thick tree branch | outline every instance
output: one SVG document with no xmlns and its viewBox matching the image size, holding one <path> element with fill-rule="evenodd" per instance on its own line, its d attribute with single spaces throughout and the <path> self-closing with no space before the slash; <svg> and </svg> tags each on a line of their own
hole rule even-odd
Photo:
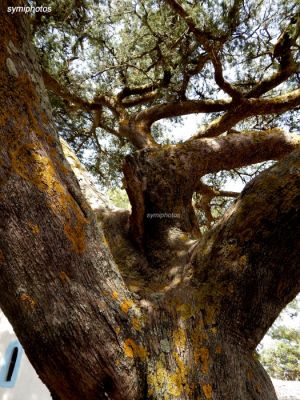
<svg viewBox="0 0 300 400">
<path fill-rule="evenodd" d="M 220 117 L 214 120 L 207 126 L 202 128 L 192 137 L 188 140 L 191 141 L 199 138 L 208 137 L 215 137 L 229 130 L 239 122 L 255 115 L 266 115 L 275 113 L 278 114 L 288 111 L 299 106 L 300 104 L 300 88 L 282 95 L 271 98 L 259 99 L 252 99 L 242 100 L 240 104 L 237 105 L 233 103 L 229 108 L 228 112 L 227 112 Z"/>
<path fill-rule="evenodd" d="M 185 143 L 178 150 L 178 158 L 182 149 L 186 154 L 187 159 L 192 169 L 196 168 L 198 163 L 203 175 L 214 172 L 239 168 L 256 163 L 271 160 L 278 159 L 300 147 L 300 139 L 298 135 L 285 133 L 283 130 L 274 128 L 266 131 L 243 131 L 243 132 L 213 139 L 201 139 Z"/>
<path fill-rule="evenodd" d="M 154 91 L 143 94 L 145 95 L 137 96 L 132 97 L 134 98 L 129 98 L 125 99 L 122 101 L 122 105 L 126 108 L 134 107 L 138 105 L 144 104 L 154 100 L 158 97 L 159 93 L 157 90 L 154 90 Z"/>
<path fill-rule="evenodd" d="M 135 116 L 135 121 L 142 121 L 150 127 L 154 122 L 161 119 L 191 114 L 196 113 L 210 113 L 227 110 L 230 104 L 230 100 L 188 100 L 175 103 L 166 103 L 158 105 L 153 106 L 147 109 L 142 111 Z"/>
<path fill-rule="evenodd" d="M 47 89 L 53 92 L 60 97 L 65 100 L 72 104 L 85 109 L 87 110 L 91 107 L 90 103 L 83 99 L 70 92 L 69 93 L 65 87 L 64 87 L 54 78 L 44 69 L 43 68 L 42 75 L 45 85 Z"/>
<path fill-rule="evenodd" d="M 127 138 L 133 145 L 139 149 L 146 147 L 151 147 L 157 145 L 152 136 L 150 129 L 139 129 L 141 125 L 137 124 L 134 126 L 129 126 L 130 124 L 129 117 L 124 107 L 117 98 L 112 98 L 104 95 L 96 96 L 92 102 L 88 102 L 69 92 L 56 81 L 47 71 L 43 71 L 43 76 L 46 87 L 56 93 L 57 95 L 78 107 L 94 113 L 93 130 L 97 127 L 102 127 L 109 132 L 119 137 Z M 103 124 L 100 117 L 101 111 L 103 106 L 104 106 L 110 109 L 118 120 L 120 125 L 119 131 L 116 131 Z"/>
<path fill-rule="evenodd" d="M 202 195 L 204 195 L 211 198 L 209 199 L 211 199 L 215 197 L 233 197 L 235 198 L 239 196 L 240 194 L 240 192 L 231 191 L 227 191 L 219 190 L 200 181 L 195 191 L 196 192 Z"/>
<path fill-rule="evenodd" d="M 261 99 L 249 99 L 251 110 L 251 115 L 266 115 L 275 113 L 278 114 L 292 110 L 300 105 L 300 88 L 295 89 L 282 95 L 269 98 Z"/>
<path fill-rule="evenodd" d="M 250 345 L 254 349 L 266 332 L 283 307 L 296 296 L 300 289 L 300 271 L 299 267 L 300 239 L 299 189 L 300 185 L 300 152 L 297 150 L 280 162 L 261 174 L 250 183 L 246 187 L 237 201 L 218 224 L 205 236 L 198 247 L 195 262 L 195 279 L 203 280 L 203 274 L 208 273 L 207 280 L 213 270 L 213 281 L 231 284 L 230 291 L 232 296 L 229 304 L 224 295 L 224 300 L 220 310 L 220 317 L 228 318 L 227 330 L 231 332 L 232 336 L 245 337 Z"/>
<path fill-rule="evenodd" d="M 237 168 L 268 160 L 279 159 L 300 147 L 300 138 L 296 135 L 288 135 L 278 128 L 267 131 L 251 131 L 219 137 L 214 139 L 200 139 L 186 143 L 162 147 L 158 151 L 154 148 L 146 152 L 140 152 L 126 159 L 124 170 L 126 182 L 126 188 L 132 207 L 131 222 L 131 232 L 134 239 L 141 248 L 146 248 L 153 262 L 158 264 L 160 268 L 167 268 L 169 254 L 166 250 L 163 254 L 157 250 L 161 248 L 162 235 L 168 235 L 168 229 L 174 228 L 178 231 L 189 232 L 194 238 L 199 236 L 199 227 L 191 203 L 193 193 L 199 188 L 199 180 L 206 174 Z M 169 219 L 151 218 L 152 213 L 176 215 Z M 161 259 L 156 259 L 158 253 Z M 150 219 L 146 216 L 150 212 Z M 183 210 L 179 215 L 178 210 Z"/>
<path fill-rule="evenodd" d="M 287 65 L 281 66 L 277 72 L 276 72 L 270 77 L 263 80 L 253 87 L 245 96 L 247 98 L 252 98 L 259 97 L 264 94 L 273 89 L 289 78 L 290 76 L 298 71 L 298 67 L 297 63 L 292 60 Z"/>
</svg>

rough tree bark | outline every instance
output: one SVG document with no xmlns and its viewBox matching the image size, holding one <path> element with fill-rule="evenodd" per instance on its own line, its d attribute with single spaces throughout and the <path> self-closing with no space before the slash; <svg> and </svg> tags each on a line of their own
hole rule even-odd
<svg viewBox="0 0 300 400">
<path fill-rule="evenodd" d="M 56 400 L 96 399 L 131 400 L 153 399 L 276 400 L 271 381 L 254 355 L 254 349 L 283 307 L 295 296 L 299 289 L 299 196 L 300 178 L 299 141 L 278 131 L 196 140 L 183 145 L 151 148 L 137 152 L 126 160 L 124 170 L 133 213 L 111 210 L 100 201 L 97 212 L 93 212 L 85 200 L 74 174 L 65 159 L 53 123 L 40 69 L 31 44 L 28 21 L 21 14 L 10 16 L 5 12 L 7 2 L 2 0 L 0 65 L 1 83 L 0 106 L 0 132 L 1 136 L 0 165 L 0 305 L 12 324 L 29 358 Z M 292 153 L 248 185 L 233 206 L 215 227 L 201 238 L 190 199 L 201 176 L 213 171 L 238 167 L 267 158 L 279 159 Z M 83 192 L 89 189 L 83 178 L 81 184 Z M 73 167 L 78 162 L 73 156 Z"/>
</svg>

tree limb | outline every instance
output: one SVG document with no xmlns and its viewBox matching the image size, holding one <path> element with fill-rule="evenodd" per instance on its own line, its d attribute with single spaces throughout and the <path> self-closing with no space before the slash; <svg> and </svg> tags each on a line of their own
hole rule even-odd
<svg viewBox="0 0 300 400">
<path fill-rule="evenodd" d="M 264 94 L 273 89 L 289 78 L 290 76 L 298 71 L 298 66 L 296 62 L 292 61 L 287 65 L 283 66 L 276 72 L 270 77 L 263 80 L 253 87 L 245 96 L 247 98 L 252 98 L 259 97 Z"/>
<path fill-rule="evenodd" d="M 230 209 L 219 223 L 206 235 L 198 246 L 195 267 L 195 279 L 201 281 L 207 268 L 209 268 L 207 279 L 211 279 L 209 271 L 213 271 L 213 277 L 214 281 L 231 284 L 230 288 L 231 298 L 229 305 L 225 293 L 220 312 L 220 318 L 224 315 L 228 319 L 227 330 L 234 336 L 246 338 L 253 350 L 260 341 L 283 307 L 294 298 L 300 289 L 300 271 L 299 267 L 300 239 L 299 189 L 300 185 L 300 152 L 297 150 L 285 159 L 261 174 L 246 186 L 237 201 Z"/>
<path fill-rule="evenodd" d="M 215 80 L 218 86 L 226 93 L 235 98 L 240 98 L 243 94 L 227 82 L 225 80 L 223 76 L 222 65 L 218 54 L 222 46 L 234 31 L 239 23 L 239 8 L 242 3 L 240 0 L 236 0 L 229 11 L 228 18 L 228 31 L 221 35 L 217 36 L 206 30 L 202 30 L 197 27 L 192 18 L 176 0 L 166 0 L 166 2 L 186 23 L 198 42 L 206 51 L 213 64 L 215 72 Z"/>
<path fill-rule="evenodd" d="M 220 88 L 226 93 L 234 99 L 240 99 L 243 95 L 241 92 L 224 79 L 222 66 L 220 58 L 216 51 L 212 50 L 210 54 L 211 54 L 211 59 L 214 67 L 215 75 L 215 81 Z"/>
<path fill-rule="evenodd" d="M 230 104 L 230 100 L 188 100 L 175 103 L 166 103 L 152 106 L 147 109 L 140 112 L 134 117 L 135 121 L 142 121 L 150 127 L 154 122 L 161 119 L 191 114 L 196 113 L 210 113 L 227 110 Z"/>
<path fill-rule="evenodd" d="M 191 167 L 190 173 L 194 174 L 198 164 L 202 170 L 200 172 L 202 176 L 209 173 L 218 172 L 222 170 L 229 170 L 242 167 L 267 160 L 279 159 L 300 147 L 300 139 L 298 135 L 294 134 L 288 134 L 277 128 L 264 131 L 246 131 L 236 134 L 232 134 L 212 139 L 200 139 L 178 145 L 177 158 L 183 156 L 187 162 Z"/>
<path fill-rule="evenodd" d="M 196 40 L 205 48 L 209 48 L 210 47 L 209 42 L 209 40 L 216 40 L 216 37 L 211 34 L 211 33 L 207 31 L 203 31 L 197 27 L 192 18 L 179 3 L 175 0 L 165 0 L 168 5 L 185 21 L 188 26 L 190 30 L 195 36 Z"/>
<path fill-rule="evenodd" d="M 167 71 L 164 71 L 163 77 L 159 82 L 155 84 L 145 85 L 135 87 L 131 87 L 127 86 L 123 88 L 117 96 L 120 101 L 124 104 L 126 104 L 126 102 L 124 102 L 124 98 L 131 96 L 141 96 L 146 95 L 153 92 L 157 89 L 159 88 L 166 87 L 169 85 L 171 79 L 171 75 L 170 71 L 166 70 Z"/>
<path fill-rule="evenodd" d="M 143 95 L 138 96 L 133 98 L 130 98 L 122 100 L 122 105 L 126 108 L 134 107 L 138 105 L 144 104 L 157 98 L 159 94 L 157 90 L 154 90 L 154 91 L 146 93 Z"/>
<path fill-rule="evenodd" d="M 288 111 L 300 105 L 300 88 L 282 95 L 271 98 L 259 99 L 250 98 L 252 99 L 243 100 L 237 105 L 233 103 L 228 109 L 228 111 L 220 117 L 214 120 L 207 126 L 202 128 L 192 137 L 187 141 L 191 141 L 199 138 L 208 137 L 215 137 L 229 130 L 239 122 L 255 115 L 266 115 L 275 113 L 278 114 Z"/>
<path fill-rule="evenodd" d="M 239 196 L 240 194 L 240 192 L 228 191 L 219 190 L 200 181 L 199 184 L 196 189 L 195 192 L 200 194 L 203 195 L 210 197 L 211 199 L 215 197 L 233 197 L 235 198 Z"/>
<path fill-rule="evenodd" d="M 92 111 L 99 108 L 99 106 L 105 106 L 111 110 L 115 115 L 119 115 L 120 111 L 117 106 L 116 101 L 109 97 L 104 95 L 96 96 L 92 102 L 87 101 L 74 94 L 70 92 L 64 87 L 54 78 L 45 70 L 42 71 L 42 76 L 46 87 L 57 95 L 63 99 L 68 101 L 70 103 L 88 111 Z"/>
<path fill-rule="evenodd" d="M 47 71 L 43 71 L 43 76 L 46 87 L 56 93 L 60 97 L 77 106 L 78 107 L 94 113 L 93 130 L 98 126 L 119 137 L 126 137 L 133 145 L 139 149 L 146 147 L 150 147 L 154 145 L 157 145 L 152 136 L 150 129 L 139 129 L 141 124 L 136 124 L 136 126 L 129 126 L 130 124 L 129 117 L 124 107 L 117 98 L 113 98 L 103 95 L 95 96 L 92 102 L 88 102 L 69 92 L 58 83 Z M 101 120 L 99 112 L 100 112 L 103 106 L 109 108 L 118 119 L 120 126 L 119 132 L 105 126 Z M 96 116 L 97 122 L 94 120 Z"/>
</svg>

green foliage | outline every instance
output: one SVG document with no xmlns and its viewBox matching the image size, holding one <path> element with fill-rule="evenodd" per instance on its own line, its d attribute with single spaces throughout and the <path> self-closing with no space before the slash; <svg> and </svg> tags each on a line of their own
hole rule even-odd
<svg viewBox="0 0 300 400">
<path fill-rule="evenodd" d="M 125 190 L 117 188 L 113 188 L 115 189 L 109 189 L 107 193 L 112 204 L 116 206 L 117 207 L 124 209 L 130 209 L 130 205 L 129 202 L 128 197 Z"/>
<path fill-rule="evenodd" d="M 270 347 L 264 347 L 259 351 L 260 355 L 260 360 L 269 374 L 275 378 L 286 380 L 300 380 L 300 332 L 299 327 L 291 327 L 284 325 L 284 323 L 288 315 L 293 318 L 298 318 L 299 308 L 299 304 L 296 299 L 284 310 L 284 311 L 268 332 L 269 337 L 273 340 L 273 345 Z"/>
<path fill-rule="evenodd" d="M 207 61 L 202 68 L 198 69 L 199 61 L 206 53 L 186 24 L 163 0 L 83 0 L 31 0 L 31 4 L 51 6 L 51 15 L 37 15 L 33 24 L 35 32 L 35 42 L 43 67 L 51 73 L 64 88 L 88 101 L 99 95 L 115 96 L 126 87 L 158 86 L 157 96 L 150 101 L 133 105 L 127 110 L 130 115 L 154 105 L 166 103 L 175 103 L 187 99 L 217 99 L 227 96 L 215 82 L 214 71 L 211 61 Z M 281 32 L 289 27 L 291 20 L 299 11 L 295 2 L 287 0 L 251 0 L 244 2 L 226 0 L 210 1 L 187 0 L 179 2 L 190 15 L 198 28 L 217 46 L 222 38 L 227 37 L 220 55 L 223 66 L 223 74 L 226 80 L 240 90 L 248 90 L 263 78 L 269 77 L 280 68 L 279 62 L 272 53 L 274 45 Z M 70 102 L 58 99 L 53 93 L 51 99 L 58 131 L 78 152 L 82 159 L 104 186 L 121 185 L 122 160 L 133 148 L 126 138 L 119 136 L 119 120 L 108 107 L 103 107 L 100 126 L 93 130 L 93 112 L 76 107 Z M 237 125 L 237 129 L 248 128 L 263 129 L 267 127 L 288 125 L 291 130 L 299 125 L 299 113 L 292 111 L 281 116 L 255 117 Z M 170 143 L 173 139 L 160 123 L 152 127 L 152 134 L 159 143 Z M 280 94 L 291 88 L 299 85 L 299 75 L 295 74 L 267 95 Z M 203 119 L 204 123 L 212 121 L 219 113 L 212 113 Z M 295 45 L 292 50 L 295 59 L 300 61 Z M 238 14 L 234 12 L 234 4 L 240 5 Z M 138 98 L 130 95 L 131 100 Z M 85 158 L 87 149 L 89 157 Z"/>
<path fill-rule="evenodd" d="M 265 349 L 261 354 L 260 359 L 265 368 L 270 375 L 275 378 L 286 380 L 300 380 L 300 335 L 298 332 L 297 334 L 291 329 L 285 328 L 283 333 L 283 329 L 280 334 L 282 339 L 275 344 L 274 348 Z"/>
</svg>

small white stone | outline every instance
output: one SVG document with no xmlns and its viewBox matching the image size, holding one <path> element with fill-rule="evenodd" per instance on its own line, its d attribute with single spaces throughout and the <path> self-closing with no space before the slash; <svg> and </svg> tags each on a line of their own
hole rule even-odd
<svg viewBox="0 0 300 400">
<path fill-rule="evenodd" d="M 9 74 L 14 77 L 16 78 L 20 77 L 19 76 L 18 72 L 12 60 L 10 59 L 12 58 L 7 58 L 6 61 L 6 65 L 8 69 Z"/>
<path fill-rule="evenodd" d="M 8 46 L 12 52 L 17 53 L 18 53 L 18 50 L 15 46 L 11 40 L 10 40 L 8 44 Z"/>
</svg>

